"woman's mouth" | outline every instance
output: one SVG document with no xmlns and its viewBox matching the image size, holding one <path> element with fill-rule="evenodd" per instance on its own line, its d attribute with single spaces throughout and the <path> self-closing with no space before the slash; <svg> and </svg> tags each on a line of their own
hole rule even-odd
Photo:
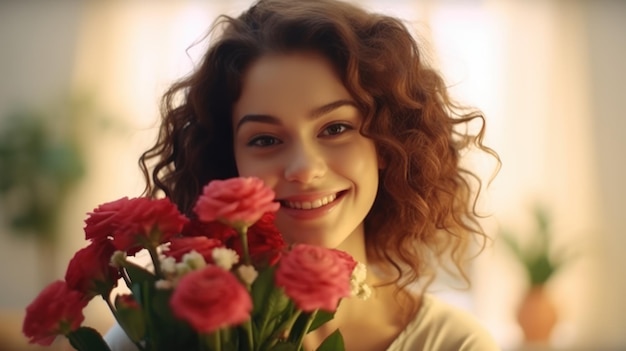
<svg viewBox="0 0 626 351">
<path fill-rule="evenodd" d="M 337 200 L 337 198 L 341 196 L 344 192 L 340 192 L 322 197 L 311 201 L 293 201 L 281 200 L 280 202 L 281 206 L 292 209 L 305 210 L 310 210 L 319 208 L 327 205 L 332 203 Z"/>
</svg>

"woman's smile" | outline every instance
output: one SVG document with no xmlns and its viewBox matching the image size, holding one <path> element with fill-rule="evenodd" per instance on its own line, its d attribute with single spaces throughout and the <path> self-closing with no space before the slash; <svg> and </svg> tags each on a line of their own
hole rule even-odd
<svg viewBox="0 0 626 351">
<path fill-rule="evenodd" d="M 278 211 L 297 220 L 308 220 L 321 219 L 326 215 L 332 212 L 340 203 L 346 191 L 343 191 L 338 193 L 317 197 L 313 200 L 303 200 L 297 201 L 293 199 L 296 199 L 302 198 L 302 196 L 287 198 L 290 200 L 280 200 L 281 207 Z M 303 196 L 307 198 L 311 196 Z"/>
<path fill-rule="evenodd" d="M 280 199 L 281 206 L 288 208 L 294 209 L 307 210 L 316 209 L 329 204 L 333 202 L 337 199 L 338 193 L 333 193 L 329 195 L 319 196 L 299 196 L 289 197 L 285 199 Z"/>
</svg>

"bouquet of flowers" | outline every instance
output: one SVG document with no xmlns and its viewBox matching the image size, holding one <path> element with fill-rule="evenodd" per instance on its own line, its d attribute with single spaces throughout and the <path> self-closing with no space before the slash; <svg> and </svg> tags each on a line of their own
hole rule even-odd
<svg viewBox="0 0 626 351">
<path fill-rule="evenodd" d="M 274 199 L 274 192 L 256 178 L 233 178 L 206 184 L 194 207 L 195 219 L 186 218 L 168 199 L 124 198 L 97 206 L 85 221 L 85 235 L 90 244 L 77 252 L 69 263 L 64 280 L 55 281 L 46 287 L 27 308 L 22 331 L 34 343 L 49 346 L 58 335 L 65 335 L 76 350 L 103 351 L 110 350 L 100 334 L 92 328 L 81 325 L 84 319 L 83 309 L 94 296 L 101 296 L 130 340 L 142 351 L 201 350 L 221 351 L 236 350 L 302 350 L 303 336 L 332 319 L 341 299 L 350 296 L 365 298 L 371 293 L 365 282 L 365 267 L 343 251 L 302 244 L 287 246 L 274 226 L 274 213 L 280 206 Z M 320 345 L 318 350 L 344 350 L 343 341 L 338 329 Z M 127 258 L 144 249 L 150 254 L 152 266 L 144 267 Z M 113 290 L 122 279 L 129 291 L 112 296 Z"/>
</svg>

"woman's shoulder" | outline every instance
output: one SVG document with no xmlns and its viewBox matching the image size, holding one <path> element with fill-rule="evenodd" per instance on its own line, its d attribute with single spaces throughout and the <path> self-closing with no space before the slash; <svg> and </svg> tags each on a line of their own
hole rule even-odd
<svg viewBox="0 0 626 351">
<path fill-rule="evenodd" d="M 124 331 L 119 325 L 120 324 L 115 323 L 108 331 L 104 336 L 104 340 L 112 351 L 138 351 L 138 349 L 132 341 L 128 337 Z"/>
<path fill-rule="evenodd" d="M 491 351 L 500 350 L 493 338 L 485 328 L 469 313 L 442 300 L 430 294 L 424 294 L 421 299 L 421 305 L 416 315 L 390 347 L 387 351 L 433 350 L 442 351 L 450 350 L 461 351 Z"/>
</svg>

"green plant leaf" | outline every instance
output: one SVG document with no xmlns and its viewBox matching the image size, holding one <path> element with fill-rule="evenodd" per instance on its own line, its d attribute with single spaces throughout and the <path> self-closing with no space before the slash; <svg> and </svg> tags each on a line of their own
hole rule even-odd
<svg viewBox="0 0 626 351">
<path fill-rule="evenodd" d="M 135 283 L 142 284 L 143 282 L 147 282 L 153 283 L 157 281 L 157 277 L 154 274 L 140 266 L 128 261 L 124 265 L 124 269 L 130 280 L 133 284 Z"/>
<path fill-rule="evenodd" d="M 299 335 L 300 335 L 305 331 L 303 330 L 307 327 L 307 323 L 312 313 L 302 313 L 295 322 L 293 327 L 290 333 L 290 341 L 294 341 L 298 340 Z M 314 330 L 318 328 L 322 325 L 333 319 L 335 313 L 322 310 L 318 310 L 313 320 L 309 326 L 306 332 L 307 334 Z"/>
<path fill-rule="evenodd" d="M 136 342 L 138 342 L 144 338 L 146 331 L 146 326 L 143 313 L 141 309 L 126 307 L 116 301 L 115 306 L 116 310 L 117 320 L 120 325 L 130 339 Z"/>
<path fill-rule="evenodd" d="M 270 351 L 297 351 L 297 345 L 292 343 L 286 342 L 280 342 L 271 348 Z"/>
<path fill-rule="evenodd" d="M 545 284 L 549 279 L 556 271 L 557 267 L 551 263 L 548 257 L 544 255 L 540 255 L 536 259 L 529 263 L 527 268 L 529 275 L 531 285 L 535 286 Z"/>
<path fill-rule="evenodd" d="M 69 340 L 70 344 L 77 350 L 82 351 L 111 351 L 107 344 L 105 342 L 102 337 L 95 329 L 88 327 L 80 327 L 66 335 Z"/>
<path fill-rule="evenodd" d="M 318 311 L 312 323 L 309 328 L 308 332 L 315 330 L 321 326 L 334 318 L 335 312 L 330 312 L 322 310 L 318 310 Z"/>
<path fill-rule="evenodd" d="M 509 230 L 501 229 L 500 236 L 504 242 L 523 266 L 528 276 L 529 282 L 532 286 L 544 285 L 562 266 L 564 262 L 563 257 L 555 256 L 555 251 L 552 246 L 553 244 L 550 229 L 550 218 L 549 213 L 545 207 L 540 204 L 536 204 L 533 209 L 533 213 L 536 229 L 529 245 L 522 248 Z"/>
<path fill-rule="evenodd" d="M 168 351 L 171 350 L 187 350 L 196 349 L 195 345 L 198 341 L 196 336 L 188 325 L 174 316 L 170 307 L 169 302 L 173 290 L 162 290 L 154 288 L 151 292 L 151 303 L 150 307 L 152 319 L 152 325 L 153 329 L 151 334 L 154 340 L 158 338 L 158 350 Z"/>
<path fill-rule="evenodd" d="M 274 286 L 274 277 L 275 267 L 267 267 L 261 271 L 251 287 L 251 293 L 253 301 L 254 309 L 252 314 L 253 318 L 253 330 L 257 344 L 261 345 L 265 344 L 266 340 L 273 335 L 275 329 L 290 316 L 293 312 L 290 308 L 290 301 L 281 288 Z"/>
<path fill-rule="evenodd" d="M 261 314 L 269 307 L 265 304 L 271 293 L 274 286 L 274 279 L 275 267 L 267 267 L 259 272 L 258 276 L 253 283 L 251 287 L 251 294 L 254 308 L 252 314 L 257 315 Z"/>
<path fill-rule="evenodd" d="M 326 338 L 322 343 L 315 351 L 344 351 L 345 347 L 343 338 L 339 330 L 337 329 Z"/>
</svg>

